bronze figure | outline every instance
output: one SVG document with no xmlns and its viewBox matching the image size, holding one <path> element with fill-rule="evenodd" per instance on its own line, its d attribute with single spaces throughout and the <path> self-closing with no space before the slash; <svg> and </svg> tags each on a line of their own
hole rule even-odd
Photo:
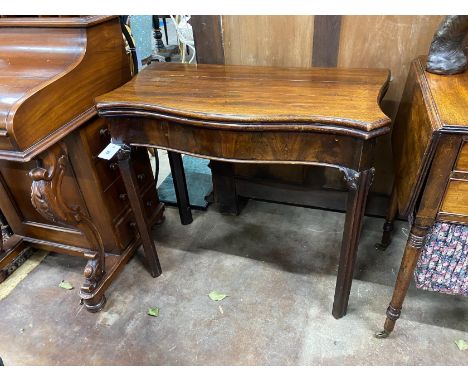
<svg viewBox="0 0 468 382">
<path fill-rule="evenodd" d="M 464 50 L 464 41 L 468 34 L 468 15 L 458 16 L 447 16 L 441 23 L 433 38 L 430 48 L 426 66 L 428 72 L 439 74 L 455 74 L 464 72 L 467 67 L 467 59 Z"/>
</svg>

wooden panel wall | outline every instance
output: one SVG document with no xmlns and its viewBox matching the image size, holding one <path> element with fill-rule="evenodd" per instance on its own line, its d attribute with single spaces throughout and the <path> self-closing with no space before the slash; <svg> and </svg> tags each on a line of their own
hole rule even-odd
<svg viewBox="0 0 468 382">
<path fill-rule="evenodd" d="M 382 106 L 385 112 L 393 118 L 397 110 L 411 61 L 419 55 L 427 53 L 434 33 L 443 16 L 273 16 L 229 16 L 221 16 L 222 35 L 225 64 L 280 66 L 307 67 L 321 65 L 345 67 L 380 67 L 389 68 L 392 73 L 392 80 Z M 313 168 L 294 169 L 271 166 L 258 167 L 256 171 L 250 166 L 236 166 L 236 174 L 250 179 L 259 178 L 299 185 L 304 184 L 307 188 L 312 184 L 335 188 L 340 186 L 339 174 L 326 170 L 319 171 Z M 376 176 L 373 186 L 373 193 L 390 195 L 393 177 L 391 159 L 390 137 L 384 137 L 378 142 L 376 164 Z"/>
<path fill-rule="evenodd" d="M 222 22 L 224 37 L 225 63 L 239 65 L 285 66 L 298 67 L 310 67 L 312 60 L 312 44 L 314 21 L 314 16 L 222 16 Z"/>
<path fill-rule="evenodd" d="M 385 99 L 385 110 L 392 118 L 396 111 L 402 94 L 411 61 L 418 56 L 427 54 L 434 33 L 443 16 L 343 16 L 342 20 L 338 60 L 338 67 L 367 67 L 390 68 L 392 75 L 392 80 Z"/>
<path fill-rule="evenodd" d="M 393 119 L 396 114 L 412 59 L 420 55 L 427 54 L 434 33 L 443 16 L 343 16 L 342 20 L 337 67 L 370 67 L 389 68 L 392 74 L 390 86 L 382 104 L 385 113 Z M 392 163 L 390 135 L 379 139 L 377 144 L 376 173 L 373 190 L 380 193 L 389 193 L 392 185 L 393 173 L 393 168 L 388 165 Z"/>
</svg>

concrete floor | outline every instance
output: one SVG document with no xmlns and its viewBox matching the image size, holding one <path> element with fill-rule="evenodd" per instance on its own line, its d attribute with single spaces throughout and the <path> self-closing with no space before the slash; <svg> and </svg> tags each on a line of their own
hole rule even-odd
<svg viewBox="0 0 468 382">
<path fill-rule="evenodd" d="M 163 270 L 163 276 L 153 280 L 140 263 L 141 251 L 134 257 L 107 293 L 108 302 L 103 312 L 92 314 L 81 308 L 76 291 L 82 281 L 83 259 L 50 253 L 0 304 L 0 355 L 8 365 L 468 365 L 468 351 L 459 351 L 453 341 L 460 339 L 468 340 L 468 302 L 464 298 L 410 289 L 403 314 L 390 338 L 383 340 L 374 339 L 373 332 L 381 329 L 405 242 L 404 223 L 398 224 L 394 241 L 385 254 L 375 251 L 374 244 L 380 237 L 382 219 L 365 218 L 356 272 L 347 316 L 337 321 L 331 315 L 332 302 L 344 214 L 250 200 L 240 217 L 222 216 L 212 207 L 206 212 L 194 212 L 194 223 L 181 227 L 175 208 L 167 208 L 165 224 L 155 228 L 154 233 Z M 213 302 L 207 296 L 213 289 L 230 295 L 221 302 Z M 77 288 L 69 291 L 57 287 L 62 278 L 69 281 Z M 147 309 L 154 306 L 160 307 L 160 317 L 147 316 Z"/>
</svg>

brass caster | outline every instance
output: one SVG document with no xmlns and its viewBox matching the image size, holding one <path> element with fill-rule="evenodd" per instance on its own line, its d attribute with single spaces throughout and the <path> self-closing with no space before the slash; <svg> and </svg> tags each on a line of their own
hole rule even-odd
<svg viewBox="0 0 468 382">
<path fill-rule="evenodd" d="M 95 304 L 94 304 L 91 302 L 95 299 L 87 300 L 83 300 L 83 302 L 86 308 L 89 312 L 94 313 L 101 311 L 104 307 L 106 303 L 106 299 L 105 295 L 102 295 L 101 299 Z"/>
<path fill-rule="evenodd" d="M 374 337 L 379 339 L 383 339 L 388 337 L 390 333 L 384 330 L 377 332 L 374 334 Z"/>
</svg>

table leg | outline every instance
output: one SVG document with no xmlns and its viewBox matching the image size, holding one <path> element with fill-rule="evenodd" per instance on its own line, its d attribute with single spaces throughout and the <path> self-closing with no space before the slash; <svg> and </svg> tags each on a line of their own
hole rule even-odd
<svg viewBox="0 0 468 382">
<path fill-rule="evenodd" d="M 373 179 L 374 168 L 360 172 L 342 168 L 340 170 L 344 173 L 349 189 L 345 221 L 341 249 L 337 279 L 332 314 L 337 320 L 346 314 L 348 302 L 352 281 L 359 239 L 368 192 Z"/>
<path fill-rule="evenodd" d="M 396 282 L 392 298 L 386 313 L 387 317 L 384 326 L 384 330 L 375 334 L 376 338 L 386 338 L 393 331 L 396 321 L 400 316 L 403 303 L 406 295 L 421 251 L 428 228 L 413 226 L 409 235 Z"/>
<path fill-rule="evenodd" d="M 182 158 L 180 153 L 168 151 L 168 155 L 174 186 L 178 207 L 181 223 L 185 225 L 192 223 L 193 220 L 189 202 L 189 198 L 187 188 Z"/>
<path fill-rule="evenodd" d="M 121 175 L 124 182 L 128 197 L 136 222 L 141 238 L 147 263 L 152 277 L 156 277 L 161 275 L 162 271 L 155 246 L 151 234 L 151 226 L 149 220 L 145 214 L 146 208 L 138 189 L 138 181 L 133 167 L 131 161 L 131 149 L 124 145 L 118 153 L 119 165 Z"/>
<path fill-rule="evenodd" d="M 398 211 L 398 207 L 396 189 L 394 185 L 390 199 L 389 208 L 387 212 L 386 220 L 383 226 L 383 232 L 381 242 L 376 244 L 376 249 L 383 251 L 390 245 L 392 238 L 392 234 L 394 226 L 393 223 Z"/>
</svg>

